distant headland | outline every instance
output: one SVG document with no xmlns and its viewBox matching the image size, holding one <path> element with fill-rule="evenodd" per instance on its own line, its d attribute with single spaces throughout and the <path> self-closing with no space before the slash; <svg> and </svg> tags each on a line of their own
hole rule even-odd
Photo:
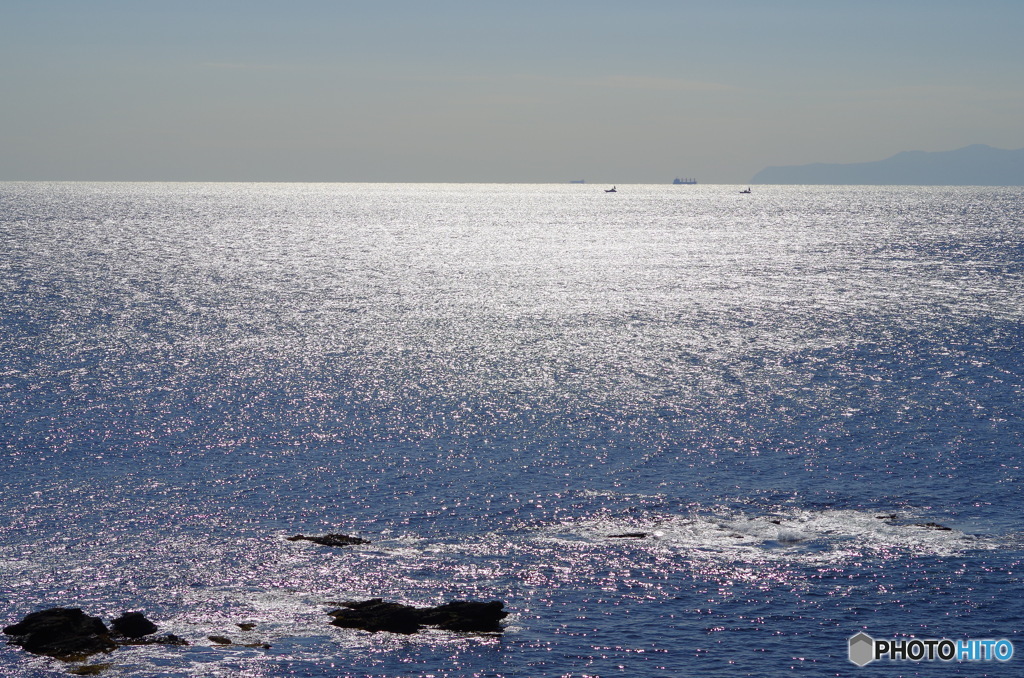
<svg viewBox="0 0 1024 678">
<path fill-rule="evenodd" d="M 750 183 L 759 184 L 925 185 L 1024 186 L 1024 150 L 1003 150 L 980 144 L 976 144 L 952 151 L 937 152 L 907 151 L 879 161 L 847 164 L 829 164 L 819 163 L 803 165 L 767 167 L 754 176 Z"/>
</svg>

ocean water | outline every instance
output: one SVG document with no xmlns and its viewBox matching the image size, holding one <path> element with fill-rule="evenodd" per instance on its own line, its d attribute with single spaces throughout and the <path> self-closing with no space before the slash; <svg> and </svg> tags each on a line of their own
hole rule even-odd
<svg viewBox="0 0 1024 678">
<path fill-rule="evenodd" d="M 498 185 L 0 183 L 0 625 L 47 606 L 80 607 L 107 620 L 134 609 L 192 643 L 187 647 L 133 647 L 71 663 L 34 656 L 0 641 L 0 676 L 49 677 L 98 666 L 104 676 L 1024 676 L 1024 496 L 1024 188 L 810 187 L 658 186 Z M 326 614 L 339 601 L 374 597 L 421 606 L 456 599 L 503 600 L 509 613 L 501 635 L 427 631 L 410 637 L 332 627 Z M 848 638 L 862 630 L 877 639 L 1009 639 L 1018 651 L 1010 661 L 877 661 L 860 668 L 848 660 Z M 361 536 L 370 544 L 333 549 L 285 537 L 330 532 Z"/>
</svg>

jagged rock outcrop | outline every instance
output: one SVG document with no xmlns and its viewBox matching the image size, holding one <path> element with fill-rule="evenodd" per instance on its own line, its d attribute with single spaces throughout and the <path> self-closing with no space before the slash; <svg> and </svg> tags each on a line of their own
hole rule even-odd
<svg viewBox="0 0 1024 678">
<path fill-rule="evenodd" d="M 385 602 L 381 599 L 341 603 L 343 608 L 327 613 L 333 618 L 332 625 L 347 628 L 357 628 L 373 632 L 385 631 L 410 635 L 430 625 L 445 630 L 471 632 L 501 632 L 500 620 L 507 616 L 502 602 L 453 601 L 440 606 L 420 608 L 397 603 Z"/>
</svg>

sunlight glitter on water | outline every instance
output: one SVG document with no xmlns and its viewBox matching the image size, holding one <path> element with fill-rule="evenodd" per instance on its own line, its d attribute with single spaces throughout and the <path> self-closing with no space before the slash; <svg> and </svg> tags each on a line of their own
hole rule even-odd
<svg viewBox="0 0 1024 678">
<path fill-rule="evenodd" d="M 1020 546 L 1021 354 L 1021 198 L 1019 189 L 768 187 L 741 200 L 731 187 L 624 187 L 613 199 L 587 186 L 203 185 L 1 184 L 0 347 L 0 442 L 9 460 L 0 501 L 10 520 L 0 528 L 0 573 L 8 619 L 54 603 L 77 605 L 108 618 L 137 607 L 194 644 L 189 650 L 133 648 L 117 654 L 108 675 L 396 675 L 450 672 L 489 675 L 764 675 L 798 653 L 841 673 L 847 631 L 867 626 L 978 636 L 1016 631 L 990 600 L 1015 609 Z M 328 603 L 372 596 L 423 606 L 457 598 L 503 599 L 511 612 L 503 639 L 431 632 L 408 640 L 327 625 Z M 372 544 L 334 550 L 284 540 L 295 532 L 359 534 Z M 0 655 L 28 675 L 57 671 L 4 645 Z M 210 635 L 270 646 L 217 648 Z"/>
</svg>

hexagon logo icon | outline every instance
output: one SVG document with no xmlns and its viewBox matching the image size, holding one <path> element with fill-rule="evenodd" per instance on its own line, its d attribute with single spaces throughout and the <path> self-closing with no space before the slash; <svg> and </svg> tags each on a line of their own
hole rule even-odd
<svg viewBox="0 0 1024 678">
<path fill-rule="evenodd" d="M 849 638 L 849 660 L 859 666 L 863 666 L 874 660 L 874 639 L 863 632 L 859 633 Z"/>
</svg>

